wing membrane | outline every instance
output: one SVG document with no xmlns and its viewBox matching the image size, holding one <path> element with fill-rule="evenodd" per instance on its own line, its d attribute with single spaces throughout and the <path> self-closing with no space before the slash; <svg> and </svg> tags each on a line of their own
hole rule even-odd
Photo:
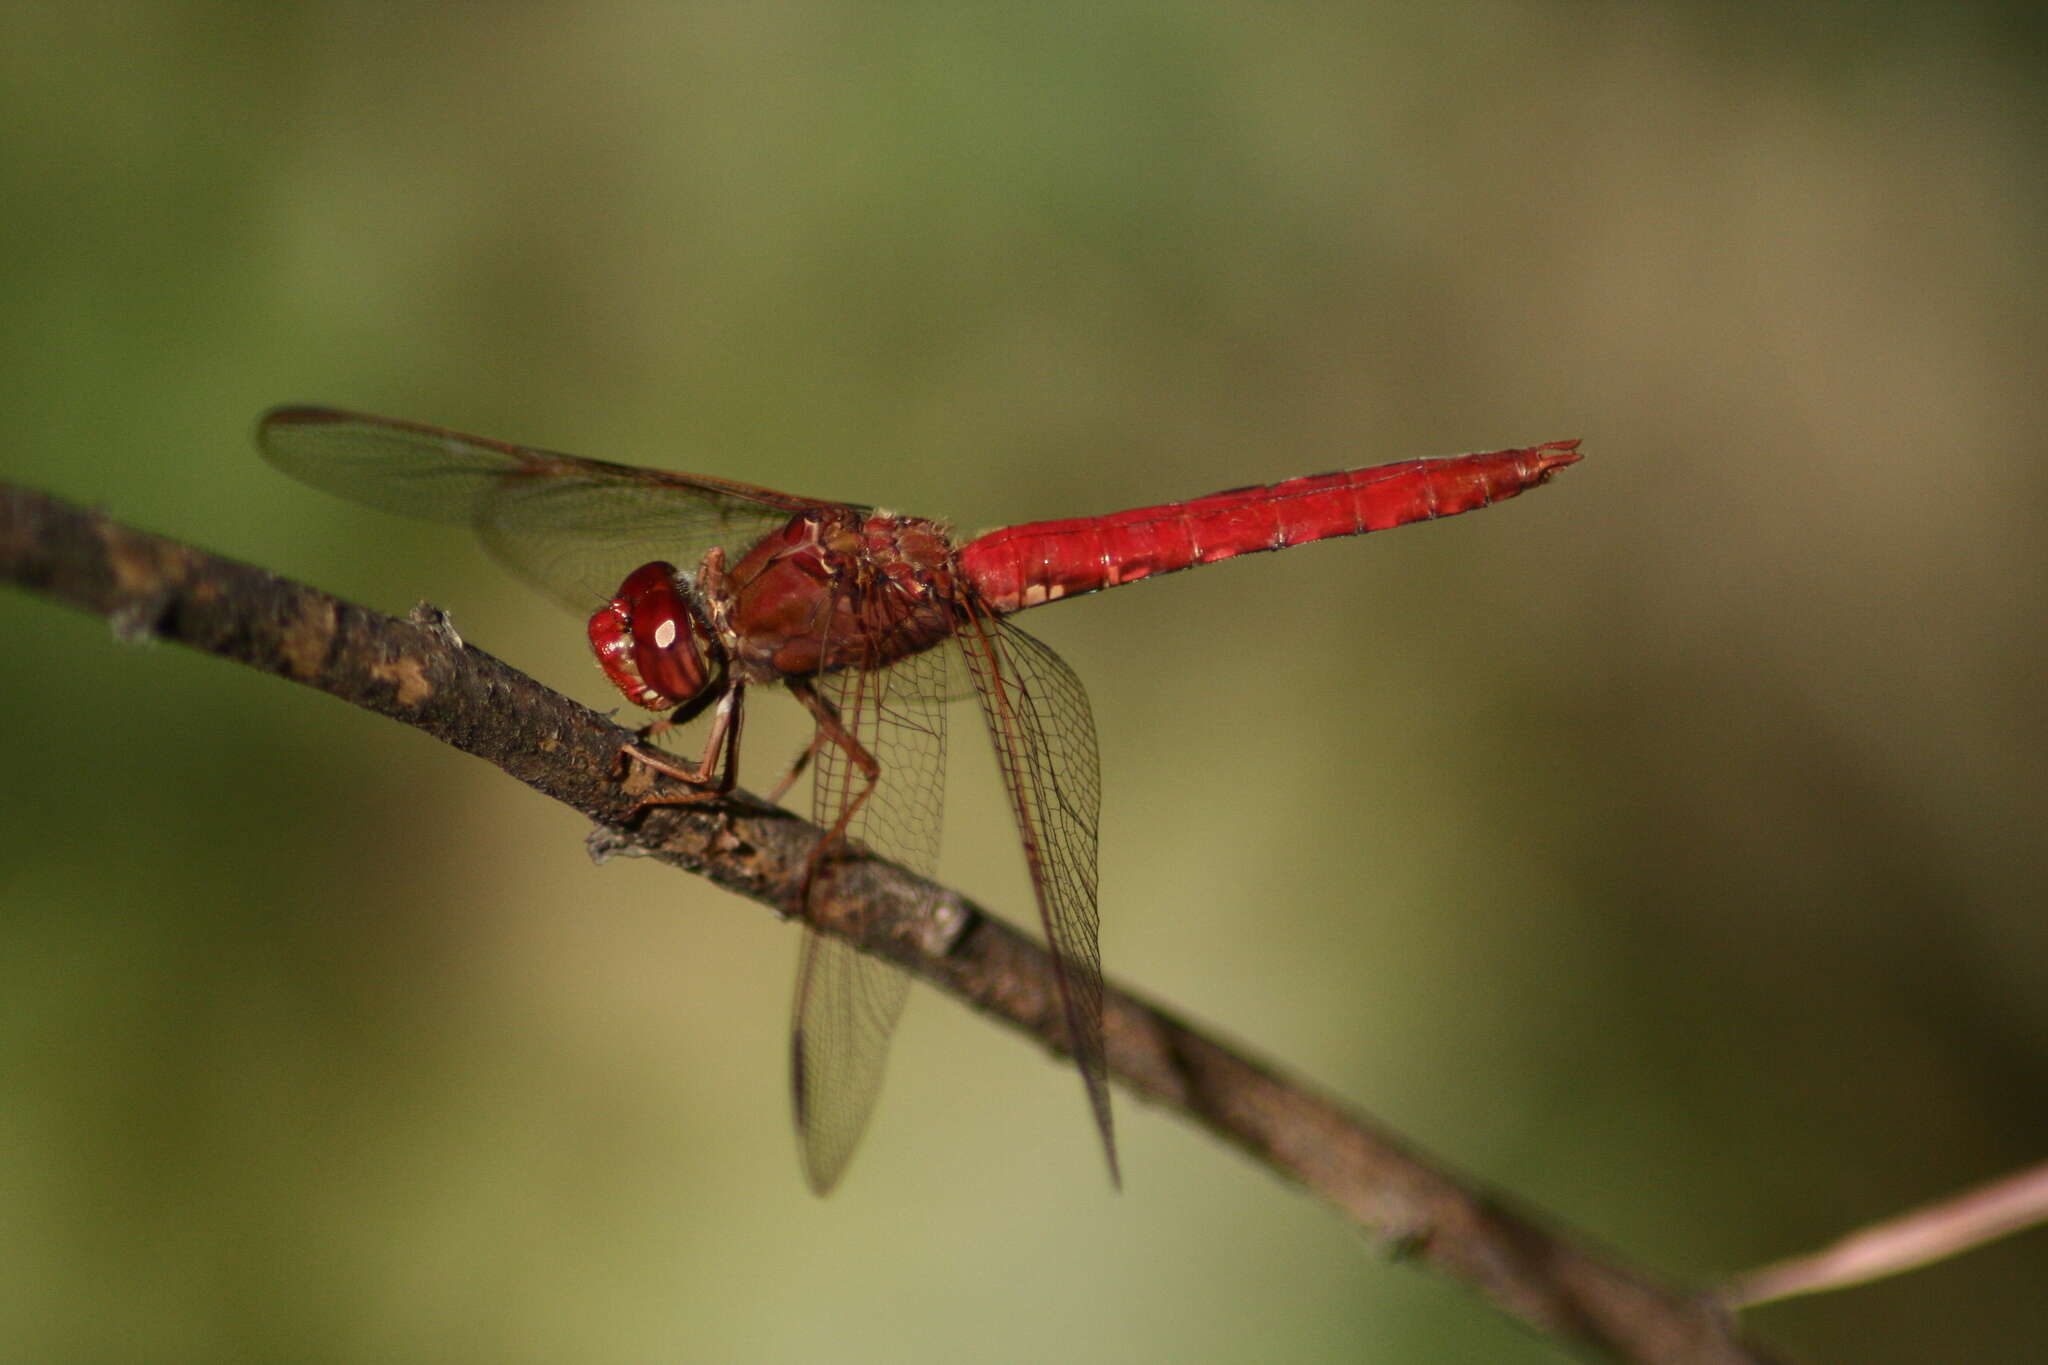
<svg viewBox="0 0 2048 1365">
<path fill-rule="evenodd" d="M 941 826 L 945 748 L 944 652 L 926 651 L 879 670 L 851 669 L 814 678 L 810 684 L 833 711 L 843 732 L 874 758 L 880 771 L 873 788 L 843 746 L 821 738 L 816 751 L 813 790 L 814 821 L 830 831 L 852 809 L 843 829 L 847 841 L 923 874 L 936 868 Z M 910 977 L 893 964 L 864 954 L 844 941 L 806 930 L 793 1011 L 792 1074 L 795 1119 L 804 1174 L 816 1193 L 828 1193 L 843 1173 L 869 1122 L 882 1085 L 888 1046 L 909 991 Z"/>
<path fill-rule="evenodd" d="M 958 639 L 972 673 L 1021 838 L 1058 980 L 1069 1045 L 1105 1147 L 1113 1181 L 1118 1177 L 1103 1028 L 1103 994 L 1096 892 L 1099 768 L 1093 721 L 1083 685 L 1056 653 L 1020 629 L 977 610 L 963 621 Z"/>
<path fill-rule="evenodd" d="M 808 1183 L 816 1194 L 827 1194 L 842 1176 L 868 1124 L 880 1092 L 890 1040 L 907 998 L 911 978 L 890 963 L 866 955 L 844 941 L 806 929 L 799 967 L 791 1048 L 791 1073 L 800 1159 Z"/>
<path fill-rule="evenodd" d="M 258 429 L 258 446 L 268 462 L 305 483 L 382 510 L 473 527 L 496 558 L 551 597 L 580 614 L 608 597 L 628 571 L 651 560 L 664 559 L 691 573 L 713 544 L 740 550 L 817 502 L 721 479 L 633 467 L 469 436 L 431 426 L 320 408 L 284 408 L 266 415 Z"/>
</svg>

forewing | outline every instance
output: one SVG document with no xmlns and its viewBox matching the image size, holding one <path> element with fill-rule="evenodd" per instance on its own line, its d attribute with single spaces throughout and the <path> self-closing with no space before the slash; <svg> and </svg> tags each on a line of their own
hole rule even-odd
<svg viewBox="0 0 2048 1365">
<path fill-rule="evenodd" d="M 816 502 L 728 481 L 598 461 L 465 435 L 426 425 L 318 408 L 284 408 L 266 414 L 258 429 L 258 445 L 267 462 L 308 484 L 382 510 L 474 527 L 496 559 L 579 614 L 608 599 L 629 571 L 651 560 L 666 560 L 691 574 L 712 545 L 741 550 Z"/>
<path fill-rule="evenodd" d="M 854 802 L 859 802 L 845 828 L 847 841 L 926 875 L 936 866 L 941 828 L 945 749 L 944 653 L 929 650 L 878 670 L 850 669 L 812 679 L 816 691 L 836 713 L 843 731 L 877 760 L 880 776 L 863 800 L 868 779 L 843 748 L 821 738 L 814 758 L 813 819 L 830 831 Z M 863 953 L 842 940 L 807 930 L 796 990 L 792 1039 L 794 1114 L 802 1162 L 809 1184 L 820 1195 L 830 1190 L 843 1173 L 871 1117 L 882 1083 L 888 1046 L 911 983 L 901 968 Z"/>
<path fill-rule="evenodd" d="M 1097 821 L 1099 806 L 1099 769 L 1094 726 L 1084 688 L 1070 668 L 1050 648 L 1006 622 L 975 611 L 963 620 L 958 639 L 972 674 L 1019 831 L 1052 956 L 1071 1050 L 1105 1147 L 1113 1181 L 1118 1178 L 1103 1029 L 1103 987 L 1098 938 L 1097 889 Z"/>
</svg>

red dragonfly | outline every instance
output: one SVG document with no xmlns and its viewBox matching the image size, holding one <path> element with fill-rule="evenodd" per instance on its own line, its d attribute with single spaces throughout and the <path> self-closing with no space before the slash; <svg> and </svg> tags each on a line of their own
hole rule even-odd
<svg viewBox="0 0 2048 1365">
<path fill-rule="evenodd" d="M 1057 654 L 1005 619 L 1026 608 L 1218 560 L 1462 513 L 1518 494 L 1580 459 L 1575 441 L 1317 475 L 1110 515 L 1009 526 L 958 545 L 942 523 L 716 479 L 608 463 L 453 433 L 436 427 L 318 408 L 288 407 L 265 415 L 257 439 L 268 462 L 310 484 L 386 510 L 471 525 L 498 559 L 574 611 L 590 611 L 588 635 L 604 674 L 636 706 L 673 714 L 642 731 L 642 739 L 711 710 L 705 751 L 694 765 L 631 744 L 630 757 L 701 788 L 700 801 L 733 789 L 746 688 L 780 682 L 813 716 L 813 816 L 828 833 L 814 858 L 857 845 L 929 874 L 937 859 L 947 699 L 971 690 L 981 701 L 1055 965 L 1067 1036 L 1115 1180 L 1117 1169 L 1108 1088 L 1096 898 L 1097 750 L 1084 687 Z M 836 939 L 806 931 L 797 985 L 792 1050 L 795 1120 L 804 1170 L 814 1191 L 827 1192 L 843 1173 L 870 1115 L 910 978 Z"/>
</svg>

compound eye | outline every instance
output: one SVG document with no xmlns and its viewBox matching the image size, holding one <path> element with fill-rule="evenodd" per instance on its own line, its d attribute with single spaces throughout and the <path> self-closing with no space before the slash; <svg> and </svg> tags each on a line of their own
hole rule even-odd
<svg viewBox="0 0 2048 1365">
<path fill-rule="evenodd" d="M 711 678 L 704 647 L 710 637 L 694 605 L 682 590 L 674 567 L 664 562 L 650 562 L 629 574 L 612 600 L 589 619 L 589 637 L 602 670 L 628 700 L 649 710 L 664 710 L 687 703 L 705 690 Z"/>
</svg>

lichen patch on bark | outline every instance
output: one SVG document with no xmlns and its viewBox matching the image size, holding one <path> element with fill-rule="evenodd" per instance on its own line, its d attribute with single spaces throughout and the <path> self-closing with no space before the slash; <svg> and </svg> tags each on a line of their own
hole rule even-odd
<svg viewBox="0 0 2048 1365">
<path fill-rule="evenodd" d="M 408 654 L 390 662 L 373 665 L 370 670 L 372 677 L 395 686 L 395 700 L 402 706 L 414 709 L 434 694 L 434 686 L 426 675 L 420 660 Z"/>
<path fill-rule="evenodd" d="M 310 597 L 302 599 L 298 611 L 282 632 L 279 648 L 282 659 L 293 676 L 303 680 L 315 679 L 325 666 L 336 631 L 336 611 L 333 603 L 325 598 Z"/>
</svg>

